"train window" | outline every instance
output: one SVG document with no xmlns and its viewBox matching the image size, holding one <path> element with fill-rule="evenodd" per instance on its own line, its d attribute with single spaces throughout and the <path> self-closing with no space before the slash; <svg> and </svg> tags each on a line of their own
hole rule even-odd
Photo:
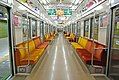
<svg viewBox="0 0 119 80">
<path fill-rule="evenodd" d="M 47 33 L 50 33 L 51 29 L 47 23 Z"/>
<path fill-rule="evenodd" d="M 90 25 L 90 38 L 92 38 L 96 40 L 98 40 L 98 32 L 99 28 L 98 30 L 99 26 L 99 17 L 96 17 L 95 20 L 95 24 L 94 22 L 94 18 L 91 18 Z"/>
<path fill-rule="evenodd" d="M 68 26 L 68 32 L 71 32 L 71 26 L 72 25 Z"/>
<path fill-rule="evenodd" d="M 88 37 L 89 29 L 89 20 L 85 20 L 84 23 L 84 36 L 87 37 Z"/>
<path fill-rule="evenodd" d="M 98 30 L 99 26 L 99 17 L 96 17 L 95 20 L 95 24 L 93 28 L 92 27 L 94 35 L 93 38 L 96 40 L 98 40 L 98 32 L 99 28 Z"/>
<path fill-rule="evenodd" d="M 39 24 L 40 28 L 40 36 L 42 36 L 42 21 L 40 21 L 40 26 Z"/>
<path fill-rule="evenodd" d="M 22 22 L 21 20 L 22 24 L 21 26 L 22 28 L 23 40 L 24 41 L 26 41 L 30 35 L 31 38 L 30 28 L 30 26 L 29 22 L 30 24 L 30 19 L 25 18 L 27 17 L 22 17 Z M 30 33 L 30 34 L 29 35 L 29 33 Z"/>
<path fill-rule="evenodd" d="M 47 32 L 47 26 L 45 22 L 44 24 L 44 34 L 48 33 Z"/>
<path fill-rule="evenodd" d="M 32 24 L 31 22 L 32 28 L 32 37 L 38 36 L 37 35 L 37 21 L 32 19 Z"/>
<path fill-rule="evenodd" d="M 42 39 L 44 35 L 44 22 L 42 21 L 40 21 L 40 35 Z"/>
<path fill-rule="evenodd" d="M 91 18 L 90 27 L 91 31 L 90 32 L 90 38 L 94 38 L 92 39 L 98 40 L 98 32 L 99 28 L 98 30 L 99 26 L 99 17 L 96 17 L 95 20 L 95 24 L 94 22 L 94 18 Z"/>
<path fill-rule="evenodd" d="M 77 22 L 77 32 L 76 30 L 77 36 L 80 36 L 81 34 L 80 27 L 81 23 L 79 22 Z"/>
<path fill-rule="evenodd" d="M 48 24 L 46 24 L 46 33 L 48 33 Z"/>
<path fill-rule="evenodd" d="M 73 33 L 73 27 L 74 25 L 72 23 L 70 27 L 71 33 Z"/>
<path fill-rule="evenodd" d="M 47 33 L 49 33 L 49 28 L 50 30 L 48 23 L 47 25 Z"/>
<path fill-rule="evenodd" d="M 9 49 L 9 44 L 8 31 L 9 31 L 8 28 L 8 13 L 6 8 L 1 6 L 0 7 L 0 80 L 5 80 L 12 74 L 11 70 L 10 61 L 10 57 L 9 59 L 10 55 L 9 51 L 10 47 Z"/>
<path fill-rule="evenodd" d="M 37 36 L 40 36 L 40 22 L 41 21 L 37 20 Z"/>
<path fill-rule="evenodd" d="M 93 27 L 92 29 L 94 20 L 95 19 L 91 18 L 90 25 L 90 38 L 93 38 L 93 31 L 92 33 L 93 29 Z"/>
<path fill-rule="evenodd" d="M 74 30 L 73 33 L 75 34 L 76 33 L 77 23 L 74 23 L 74 28 L 73 26 Z"/>
</svg>

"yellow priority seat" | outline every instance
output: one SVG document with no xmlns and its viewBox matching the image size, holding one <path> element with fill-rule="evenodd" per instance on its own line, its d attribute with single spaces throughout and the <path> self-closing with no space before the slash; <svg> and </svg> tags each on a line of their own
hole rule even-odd
<svg viewBox="0 0 119 80">
<path fill-rule="evenodd" d="M 71 43 L 72 45 L 75 49 L 80 48 L 81 49 L 85 48 L 88 40 L 86 38 L 80 37 L 79 36 L 78 43 L 74 42 Z"/>
<path fill-rule="evenodd" d="M 41 54 L 42 55 L 45 48 L 40 49 L 36 49 L 35 46 L 35 44 L 33 40 L 29 40 L 31 41 L 27 41 L 23 43 L 21 43 L 18 45 L 16 46 L 20 48 L 16 49 L 15 53 L 16 65 L 18 66 L 23 65 L 27 65 L 28 63 L 31 64 L 35 64 L 39 58 L 40 56 L 41 58 Z"/>
<path fill-rule="evenodd" d="M 28 51 L 32 54 L 32 53 L 38 55 L 40 55 L 38 54 L 43 52 L 45 48 L 40 49 L 36 49 L 35 46 L 35 44 L 33 40 L 28 41 L 25 45 L 25 47 L 28 47 L 27 50 Z"/>
<path fill-rule="evenodd" d="M 84 48 L 85 48 L 88 41 L 89 40 L 83 37 L 80 42 L 80 45 Z"/>
<path fill-rule="evenodd" d="M 83 47 L 79 44 L 75 42 L 70 43 L 72 44 L 72 45 L 75 49 L 80 48 L 82 49 Z"/>
<path fill-rule="evenodd" d="M 45 34 L 45 39 L 47 40 L 49 38 L 49 34 Z"/>
<path fill-rule="evenodd" d="M 77 48 L 83 48 L 80 44 L 80 42 L 82 38 L 83 37 L 79 37 L 78 42 L 79 43 L 75 42 L 71 42 L 72 46 L 76 49 Z"/>
</svg>

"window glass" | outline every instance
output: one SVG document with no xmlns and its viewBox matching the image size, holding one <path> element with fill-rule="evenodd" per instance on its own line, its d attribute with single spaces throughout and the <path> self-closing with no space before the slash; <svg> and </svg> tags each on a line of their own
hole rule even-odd
<svg viewBox="0 0 119 80">
<path fill-rule="evenodd" d="M 111 39 L 112 44 L 111 47 L 111 52 L 110 50 L 111 54 L 110 52 L 111 57 L 110 61 L 110 65 L 109 68 L 110 66 L 109 73 L 109 78 L 112 80 L 118 80 L 119 78 L 119 74 L 118 76 L 119 72 L 119 9 L 117 8 L 118 9 L 114 9 L 113 12 L 113 17 L 112 24 L 113 22 L 112 28 L 113 32 L 112 30 L 112 35 L 113 35 Z"/>
<path fill-rule="evenodd" d="M 99 28 L 98 30 L 99 26 L 99 17 L 96 17 L 95 20 L 95 24 L 93 28 L 91 28 L 95 30 L 93 30 L 94 34 L 94 37 L 92 37 L 96 40 L 98 40 L 98 32 Z"/>
<path fill-rule="evenodd" d="M 92 38 L 96 40 L 98 40 L 98 32 L 99 28 L 98 30 L 99 26 L 99 17 L 96 17 L 95 20 L 95 24 L 94 22 L 94 18 L 91 18 L 90 27 L 90 38 Z"/>
<path fill-rule="evenodd" d="M 84 33 L 85 31 L 84 36 L 87 37 L 88 37 L 89 29 L 89 20 L 85 20 L 87 21 L 84 21 L 84 30 L 85 28 Z"/>
<path fill-rule="evenodd" d="M 9 59 L 10 55 L 9 51 L 10 47 L 9 49 L 9 44 L 8 31 L 9 31 L 8 28 L 8 14 L 7 9 L 1 6 L 0 7 L 0 80 L 6 80 L 12 73 L 11 72 L 10 61 L 10 57 Z"/>
<path fill-rule="evenodd" d="M 37 21 L 36 20 L 32 20 L 32 37 L 38 36 L 37 35 Z"/>
<path fill-rule="evenodd" d="M 80 26 L 81 26 L 80 22 L 77 22 L 77 35 L 80 36 L 81 35 Z"/>
</svg>

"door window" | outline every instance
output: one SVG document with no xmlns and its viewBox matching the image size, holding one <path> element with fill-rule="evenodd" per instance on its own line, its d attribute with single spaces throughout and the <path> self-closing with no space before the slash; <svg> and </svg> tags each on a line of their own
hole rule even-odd
<svg viewBox="0 0 119 80">
<path fill-rule="evenodd" d="M 113 12 L 114 10 L 113 17 L 113 24 L 112 29 L 113 27 L 113 31 L 112 35 L 113 33 L 112 40 L 111 52 L 111 56 L 110 69 L 109 74 L 110 78 L 114 80 L 118 80 L 119 78 L 119 9 L 114 9 Z"/>
<path fill-rule="evenodd" d="M 0 7 L 0 80 L 6 80 L 11 74 L 10 60 L 9 55 L 10 57 L 9 52 L 9 46 L 8 31 L 8 20 L 7 16 L 8 18 L 8 13 L 6 8 L 1 6 Z"/>
</svg>

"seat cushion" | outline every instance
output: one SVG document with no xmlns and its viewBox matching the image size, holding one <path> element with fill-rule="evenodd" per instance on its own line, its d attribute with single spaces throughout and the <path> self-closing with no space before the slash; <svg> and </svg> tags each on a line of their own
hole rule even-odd
<svg viewBox="0 0 119 80">
<path fill-rule="evenodd" d="M 91 62 L 91 56 L 83 56 L 81 57 L 86 64 L 90 64 Z"/>
<path fill-rule="evenodd" d="M 41 49 L 44 48 L 44 49 L 48 46 L 49 42 L 44 42 L 38 46 L 37 49 Z"/>
<path fill-rule="evenodd" d="M 95 48 L 95 51 L 94 56 L 99 60 L 101 60 L 101 58 L 104 52 L 103 53 L 103 48 L 105 48 L 101 45 L 99 45 L 98 45 L 96 50 Z"/>
<path fill-rule="evenodd" d="M 27 55 L 26 49 L 25 48 L 23 44 L 24 43 L 20 44 L 16 47 L 20 47 L 18 48 L 19 52 L 20 56 L 19 55 L 20 59 L 22 59 L 26 56 L 24 55 Z"/>
<path fill-rule="evenodd" d="M 72 45 L 75 49 L 80 48 L 78 49 L 83 49 L 83 47 L 77 43 L 75 42 L 71 42 Z"/>
<path fill-rule="evenodd" d="M 91 56 L 91 53 L 89 52 L 85 49 L 76 49 L 76 52 L 81 56 Z"/>
<path fill-rule="evenodd" d="M 34 54 L 37 53 L 35 54 L 39 53 L 37 54 L 44 53 L 42 52 L 46 49 L 42 48 L 40 49 L 35 49 L 33 52 Z"/>
<path fill-rule="evenodd" d="M 39 57 L 40 56 L 36 56 L 34 57 L 28 57 L 20 60 L 20 65 L 23 65 L 34 64 L 36 63 Z"/>
<path fill-rule="evenodd" d="M 33 40 L 35 44 L 35 47 L 38 47 L 39 44 L 41 44 L 41 40 L 40 37 L 36 37 L 38 38 L 34 38 Z"/>
<path fill-rule="evenodd" d="M 35 64 L 41 56 L 43 53 L 44 49 L 37 49 L 33 51 L 28 55 L 27 55 L 22 59 L 20 60 L 20 64 L 23 65 L 27 65 L 29 61 L 29 64 Z"/>
<path fill-rule="evenodd" d="M 25 43 L 25 47 L 27 48 L 26 50 L 27 54 L 29 52 L 31 52 L 35 50 L 35 44 L 33 40 L 31 40 Z"/>
</svg>

